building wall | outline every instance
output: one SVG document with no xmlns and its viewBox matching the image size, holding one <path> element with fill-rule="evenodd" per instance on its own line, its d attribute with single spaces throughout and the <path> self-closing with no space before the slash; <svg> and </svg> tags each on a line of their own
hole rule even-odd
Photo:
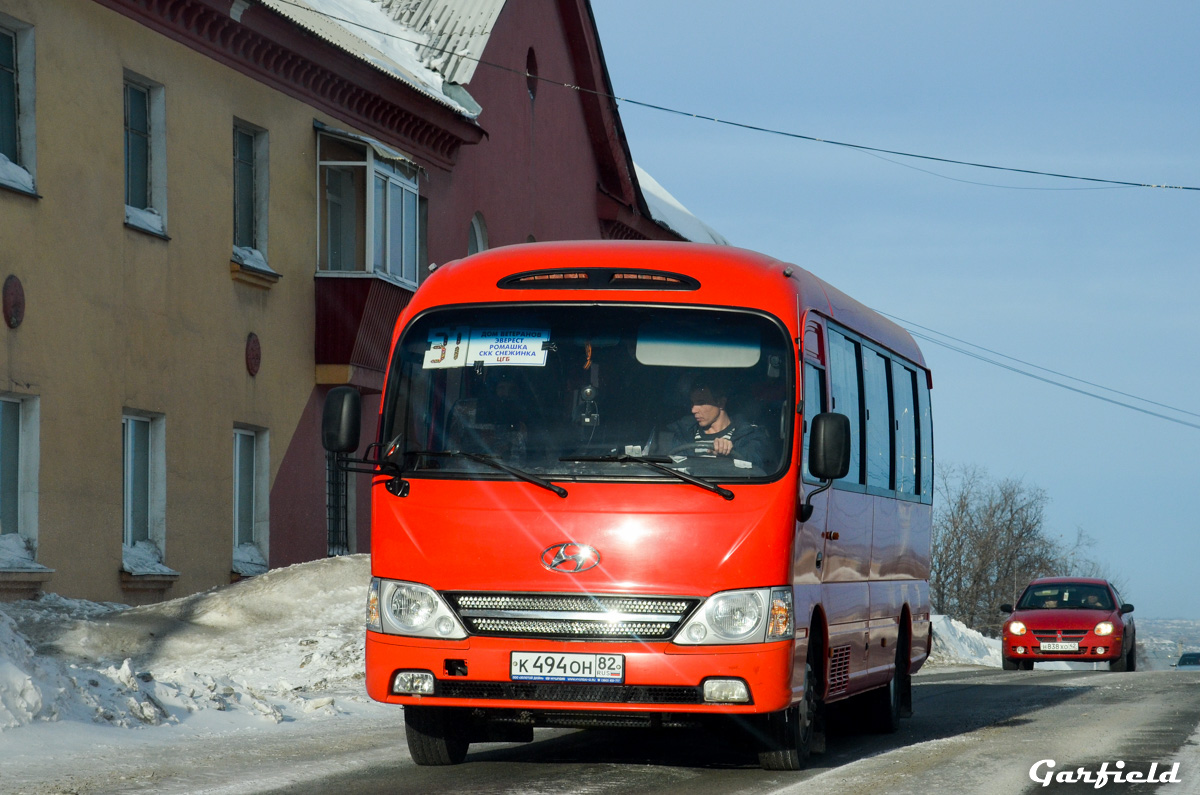
<svg viewBox="0 0 1200 795">
<path fill-rule="evenodd" d="M 490 247 L 526 242 L 530 235 L 539 240 L 599 239 L 602 235 L 596 212 L 596 191 L 599 180 L 596 158 L 582 112 L 579 92 L 542 82 L 531 100 L 524 75 L 529 48 L 535 50 L 539 75 L 565 83 L 577 84 L 567 37 L 556 0 L 525 0 L 506 3 L 494 25 L 483 59 L 466 88 L 483 108 L 478 121 L 489 134 L 479 144 L 463 148 L 445 189 L 435 183 L 429 190 L 441 199 L 430 212 L 430 258 L 438 264 L 466 255 L 470 219 L 478 211 L 486 218 Z"/>
<path fill-rule="evenodd" d="M 46 588 L 67 596 L 130 602 L 120 585 L 123 516 L 121 416 L 126 409 L 163 414 L 166 427 L 166 564 L 181 573 L 169 595 L 186 594 L 229 581 L 232 555 L 232 432 L 236 422 L 269 429 L 271 450 L 287 450 L 313 383 L 313 268 L 315 244 L 315 165 L 312 109 L 90 0 L 0 0 L 0 12 L 35 26 L 36 70 L 37 191 L 40 199 L 0 190 L 0 268 L 21 278 L 27 303 L 24 323 L 4 333 L 0 364 L 4 391 L 41 396 L 38 562 L 57 571 Z M 165 86 L 167 153 L 167 240 L 124 226 L 123 78 L 126 68 Z M 269 263 L 284 276 L 268 290 L 232 280 L 229 269 L 232 235 L 232 127 L 235 116 L 268 130 L 270 145 Z M 250 332 L 261 340 L 262 362 L 257 377 L 248 374 L 244 349 Z"/>
<path fill-rule="evenodd" d="M 133 17 L 154 11 L 115 0 L 0 0 L 0 13 L 35 26 L 37 197 L 0 189 L 0 280 L 13 273 L 23 284 L 27 311 L 20 327 L 0 330 L 0 392 L 40 398 L 37 562 L 56 571 L 44 589 L 72 597 L 132 603 L 193 593 L 230 581 L 233 547 L 233 428 L 244 425 L 268 431 L 270 449 L 270 565 L 281 566 L 326 555 L 325 456 L 319 441 L 321 404 L 332 382 L 316 375 L 317 140 L 313 120 L 355 132 L 354 113 L 328 114 L 329 99 L 311 102 L 295 87 L 283 91 L 186 44 L 186 34 L 164 35 Z M 597 207 L 600 158 L 577 92 L 542 84 L 531 102 L 524 76 L 481 66 L 467 88 L 485 109 L 478 122 L 488 135 L 451 156 L 426 157 L 401 139 L 384 141 L 410 152 L 421 165 L 420 192 L 428 207 L 428 260 L 440 264 L 466 255 L 470 218 L 483 213 L 491 247 L 536 240 L 601 238 Z M 123 478 L 121 420 L 124 410 L 165 416 L 165 563 L 181 575 L 165 593 L 137 593 L 122 587 Z M 124 224 L 123 81 L 126 69 L 165 87 L 167 199 L 166 239 Z M 235 118 L 267 131 L 269 138 L 269 264 L 282 278 L 263 287 L 232 278 L 232 131 Z M 484 58 L 522 72 L 532 45 L 541 75 L 577 84 L 561 0 L 508 2 L 496 23 Z M 368 477 L 353 477 L 356 550 L 369 549 Z M 396 94 L 388 99 L 446 121 L 446 111 L 373 73 L 364 79 Z M 345 58 L 308 35 L 299 38 L 319 63 Z M 363 446 L 374 439 L 378 394 L 366 400 Z M 246 345 L 251 333 L 261 342 L 261 367 L 254 376 L 247 369 Z M 342 64 L 340 75 L 358 73 Z"/>
</svg>

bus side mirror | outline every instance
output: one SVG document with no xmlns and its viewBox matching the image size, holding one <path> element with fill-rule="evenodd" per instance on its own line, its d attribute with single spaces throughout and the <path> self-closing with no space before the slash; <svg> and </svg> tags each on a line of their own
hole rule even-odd
<svg viewBox="0 0 1200 795">
<path fill-rule="evenodd" d="M 814 417 L 811 424 L 809 450 L 809 471 L 815 477 L 821 480 L 835 480 L 845 477 L 849 471 L 850 459 L 850 419 L 841 413 L 825 412 Z"/>
<path fill-rule="evenodd" d="M 322 421 L 322 444 L 328 452 L 349 453 L 354 452 L 358 447 L 359 443 L 361 408 L 361 398 L 357 390 L 352 387 L 343 386 L 332 388 L 325 399 Z"/>
<path fill-rule="evenodd" d="M 815 477 L 823 481 L 822 485 L 810 492 L 799 509 L 800 522 L 808 522 L 813 512 L 812 497 L 830 488 L 834 480 L 845 477 L 849 470 L 850 458 L 850 426 L 848 417 L 839 413 L 825 412 L 815 416 L 810 424 L 809 457 L 809 471 Z"/>
</svg>

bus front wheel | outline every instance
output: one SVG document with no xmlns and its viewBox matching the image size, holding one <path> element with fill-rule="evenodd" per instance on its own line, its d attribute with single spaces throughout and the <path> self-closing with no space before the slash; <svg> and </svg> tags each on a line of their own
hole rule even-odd
<svg viewBox="0 0 1200 795">
<path fill-rule="evenodd" d="M 464 761 L 469 747 L 469 713 L 453 708 L 405 705 L 404 709 L 405 731 L 408 748 L 413 761 L 419 766 L 439 766 L 459 764 Z"/>
<path fill-rule="evenodd" d="M 816 681 L 810 657 L 806 664 L 804 696 L 801 701 L 781 711 L 764 716 L 764 737 L 758 756 L 761 767 L 766 770 L 800 770 L 804 768 L 813 749 L 819 706 L 816 696 Z"/>
</svg>

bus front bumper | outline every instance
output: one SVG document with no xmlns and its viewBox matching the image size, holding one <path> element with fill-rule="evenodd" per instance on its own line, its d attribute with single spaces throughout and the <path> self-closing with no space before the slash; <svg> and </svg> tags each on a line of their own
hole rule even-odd
<svg viewBox="0 0 1200 795">
<path fill-rule="evenodd" d="M 776 712 L 802 697 L 802 672 L 796 690 L 792 688 L 794 643 L 786 641 L 738 646 L 682 646 L 666 643 L 621 643 L 473 637 L 458 642 L 394 636 L 367 631 L 366 642 L 366 682 L 368 694 L 376 701 L 395 704 L 507 709 L 546 710 L 746 714 Z M 624 682 L 618 683 L 543 681 L 512 681 L 510 663 L 512 653 L 624 655 Z M 393 676 L 400 671 L 429 672 L 435 680 L 433 695 L 401 695 L 392 691 Z M 738 703 L 705 700 L 704 681 L 717 679 L 744 681 L 750 701 Z"/>
</svg>

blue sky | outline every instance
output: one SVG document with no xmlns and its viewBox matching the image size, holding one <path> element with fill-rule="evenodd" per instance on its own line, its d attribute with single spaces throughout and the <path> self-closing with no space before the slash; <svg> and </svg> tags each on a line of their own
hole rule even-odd
<svg viewBox="0 0 1200 795">
<path fill-rule="evenodd" d="M 693 212 L 736 244 L 799 264 L 878 310 L 1032 363 L 1195 414 L 1108 395 L 1200 426 L 1200 191 L 1119 188 L 886 156 L 730 127 L 621 103 L 621 115 L 634 159 Z M 616 95 L 720 119 L 879 148 L 1002 166 L 1141 183 L 1200 186 L 1200 5 L 1192 3 L 1024 2 L 990 5 L 951 3 L 720 3 L 707 0 L 592 0 L 602 45 Z M 977 464 L 995 478 L 1019 478 L 1048 492 L 1047 528 L 1070 541 L 1080 528 L 1098 542 L 1091 553 L 1122 583 L 1139 616 L 1200 619 L 1200 430 L 1051 386 L 922 341 L 934 378 L 935 444 L 939 464 Z"/>
</svg>

